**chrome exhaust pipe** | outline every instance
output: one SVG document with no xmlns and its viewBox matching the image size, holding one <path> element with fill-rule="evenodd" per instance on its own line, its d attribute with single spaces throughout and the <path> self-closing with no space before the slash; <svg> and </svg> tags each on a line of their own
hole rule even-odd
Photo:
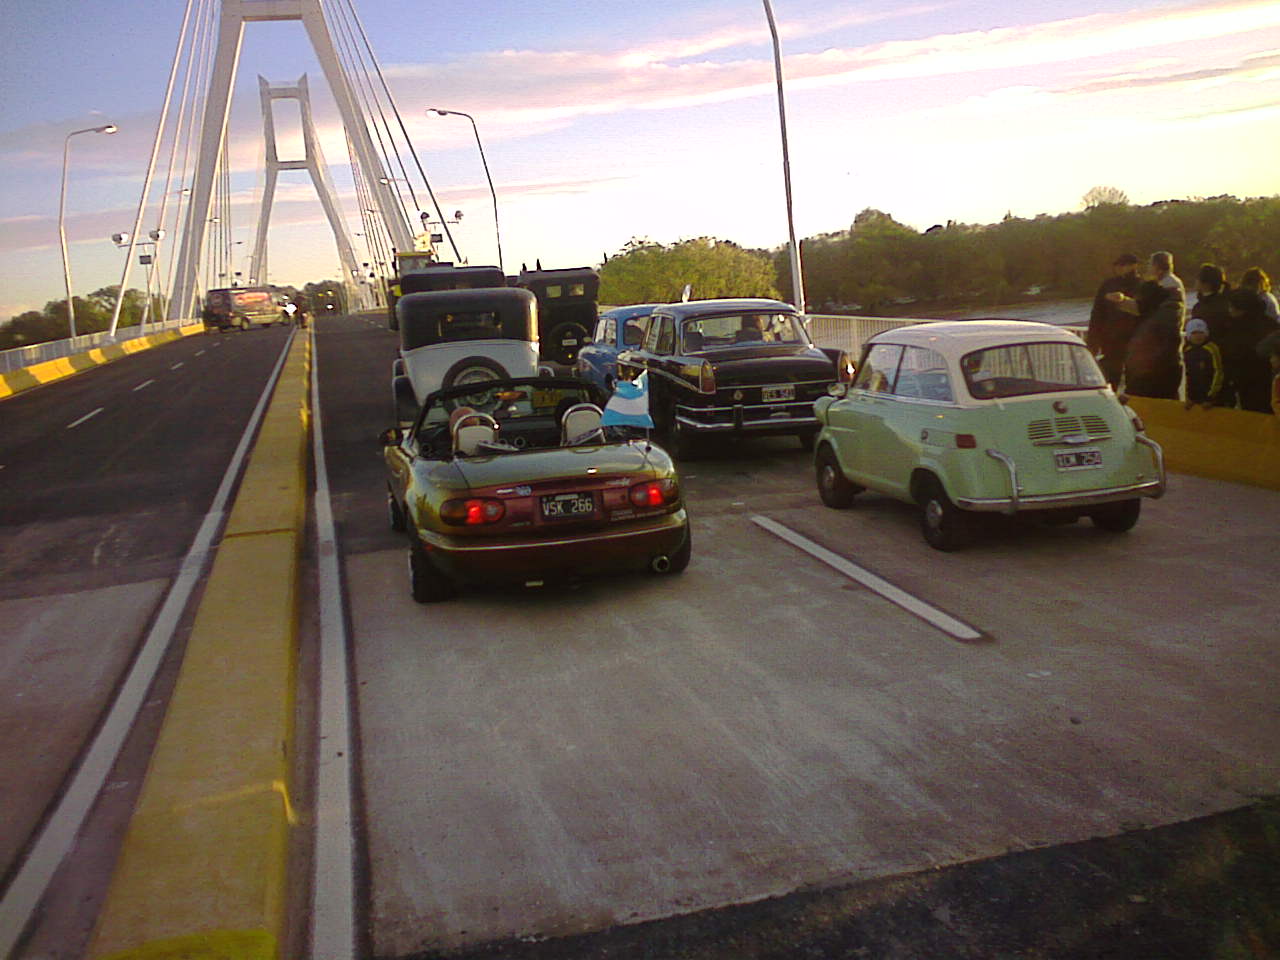
<svg viewBox="0 0 1280 960">
<path fill-rule="evenodd" d="M 669 571 L 671 564 L 669 557 L 666 555 L 657 555 L 651 562 L 651 568 L 653 572 L 661 574 Z"/>
</svg>

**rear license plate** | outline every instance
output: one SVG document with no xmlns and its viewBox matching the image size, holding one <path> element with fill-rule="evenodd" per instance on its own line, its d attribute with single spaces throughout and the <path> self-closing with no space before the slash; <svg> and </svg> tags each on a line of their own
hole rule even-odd
<svg viewBox="0 0 1280 960">
<path fill-rule="evenodd" d="M 1057 470 L 1075 470 L 1097 468 L 1103 465 L 1102 451 L 1098 449 L 1085 449 L 1061 452 L 1055 452 L 1054 457 Z"/>
<path fill-rule="evenodd" d="M 770 386 L 762 387 L 762 402 L 790 401 L 795 399 L 795 385 L 787 384 L 788 385 Z"/>
<path fill-rule="evenodd" d="M 543 390 L 535 388 L 532 392 L 531 397 L 531 402 L 534 409 L 538 410 L 555 409 L 563 395 L 559 392 L 554 390 Z"/>
<path fill-rule="evenodd" d="M 594 511 L 594 499 L 591 493 L 570 493 L 544 496 L 540 499 L 543 519 L 566 519 L 591 515 Z"/>
</svg>

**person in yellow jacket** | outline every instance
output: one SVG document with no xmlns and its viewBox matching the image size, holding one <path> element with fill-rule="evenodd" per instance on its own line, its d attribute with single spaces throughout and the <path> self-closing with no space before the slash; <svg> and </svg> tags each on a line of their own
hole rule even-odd
<svg viewBox="0 0 1280 960">
<path fill-rule="evenodd" d="M 1186 323 L 1182 353 L 1183 366 L 1185 373 L 1185 406 L 1188 410 L 1197 403 L 1206 409 L 1218 403 L 1224 382 L 1224 370 L 1220 347 L 1210 339 L 1210 331 L 1207 322 L 1201 318 L 1193 318 Z"/>
</svg>

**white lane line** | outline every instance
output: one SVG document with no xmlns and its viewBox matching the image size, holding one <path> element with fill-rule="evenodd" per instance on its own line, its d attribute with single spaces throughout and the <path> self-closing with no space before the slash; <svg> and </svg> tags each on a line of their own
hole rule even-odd
<svg viewBox="0 0 1280 960">
<path fill-rule="evenodd" d="M 137 392 L 147 387 L 155 382 L 153 378 L 143 382 L 132 388 L 132 392 Z"/>
<path fill-rule="evenodd" d="M 97 415 L 104 411 L 105 407 L 100 407 L 70 423 L 66 427 L 66 429 L 71 429 L 82 424 Z"/>
<path fill-rule="evenodd" d="M 205 349 L 201 349 L 194 354 L 194 356 L 200 356 L 204 354 L 205 354 L 206 350 Z"/>
<path fill-rule="evenodd" d="M 318 554 L 318 588 L 320 637 L 316 815 L 310 940 L 312 960 L 352 960 L 356 955 L 356 940 L 350 713 L 350 683 L 347 658 L 348 642 L 337 541 L 324 456 L 315 335 L 309 333 L 312 349 L 311 413 L 315 485 L 314 505 Z"/>
<path fill-rule="evenodd" d="M 170 366 L 171 371 L 181 368 L 185 363 L 180 361 Z"/>
<path fill-rule="evenodd" d="M 972 641 L 982 639 L 982 633 L 835 553 L 785 526 L 764 516 L 755 515 L 751 518 L 754 523 L 812 556 L 958 640 Z"/>
<path fill-rule="evenodd" d="M 0 957 L 9 957 L 32 917 L 48 885 L 74 843 L 93 802 L 99 794 L 140 709 L 191 596 L 208 562 L 216 535 L 222 527 L 229 498 L 288 353 L 291 339 L 287 342 L 242 435 L 208 511 L 132 667 L 66 791 L 49 818 L 0 901 Z"/>
</svg>

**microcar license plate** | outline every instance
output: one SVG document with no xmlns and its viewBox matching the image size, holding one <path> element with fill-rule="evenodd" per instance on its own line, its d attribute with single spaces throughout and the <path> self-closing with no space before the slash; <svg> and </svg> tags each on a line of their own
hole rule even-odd
<svg viewBox="0 0 1280 960">
<path fill-rule="evenodd" d="M 1103 465 L 1102 451 L 1098 449 L 1084 449 L 1060 452 L 1054 453 L 1055 463 L 1058 470 L 1075 470 L 1097 468 Z"/>
<path fill-rule="evenodd" d="M 553 390 L 544 390 L 535 388 L 532 392 L 531 399 L 531 403 L 534 409 L 540 410 L 547 409 L 554 409 L 558 404 L 562 396 L 560 392 Z"/>
<path fill-rule="evenodd" d="M 591 515 L 594 511 L 594 499 L 591 493 L 570 493 L 544 496 L 540 499 L 543 519 L 567 519 Z"/>
<path fill-rule="evenodd" d="M 795 386 L 791 384 L 786 385 L 768 386 L 762 388 L 762 402 L 790 401 L 795 399 Z"/>
</svg>

